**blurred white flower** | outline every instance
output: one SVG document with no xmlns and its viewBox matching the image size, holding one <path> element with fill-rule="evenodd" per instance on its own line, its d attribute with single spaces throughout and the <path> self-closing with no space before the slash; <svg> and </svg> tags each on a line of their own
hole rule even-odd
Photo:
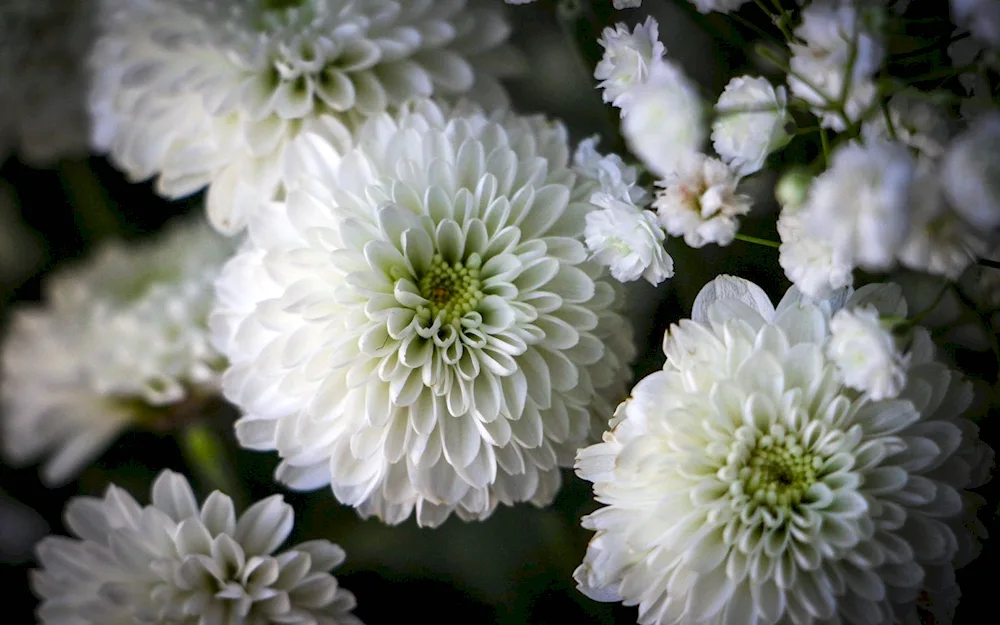
<svg viewBox="0 0 1000 625">
<path fill-rule="evenodd" d="M 901 353 L 890 330 L 881 323 L 879 311 L 871 305 L 840 309 L 832 318 L 830 326 L 830 340 L 826 349 L 827 356 L 835 365 L 845 385 L 866 394 L 875 401 L 897 397 L 905 385 L 908 358 Z M 905 316 L 905 306 L 898 316 Z"/>
<path fill-rule="evenodd" d="M 638 170 L 636 166 L 627 166 L 619 155 L 612 153 L 603 156 L 595 149 L 600 137 L 595 135 L 580 142 L 573 156 L 573 172 L 595 181 L 599 184 L 600 192 L 606 193 L 619 200 L 641 206 L 648 203 L 649 194 L 643 187 L 637 184 Z"/>
<path fill-rule="evenodd" d="M 496 4 L 459 1 L 444 2 L 317 0 L 282 2 L 263 0 L 103 0 L 101 37 L 90 62 L 94 72 L 91 108 L 97 122 L 92 141 L 135 181 L 157 176 L 157 192 L 169 198 L 183 197 L 209 185 L 207 207 L 212 224 L 227 235 L 239 231 L 254 208 L 274 198 L 280 189 L 286 150 L 301 133 L 320 133 L 342 151 L 351 144 L 353 131 L 361 120 L 413 97 L 470 95 L 500 105 L 506 98 L 495 77 L 519 67 L 504 44 L 511 30 Z"/>
<path fill-rule="evenodd" d="M 842 146 L 833 153 L 829 169 L 815 179 L 811 187 L 807 204 L 802 210 L 802 221 L 808 238 L 827 240 L 838 257 L 869 270 L 886 270 L 893 265 L 897 253 L 910 229 L 911 185 L 915 169 L 914 159 L 903 145 L 896 143 L 878 143 L 868 146 L 851 143 Z"/>
<path fill-rule="evenodd" d="M 704 113 L 702 103 L 695 86 L 678 67 L 667 61 L 661 61 L 654 64 L 646 82 L 630 90 L 622 126 L 622 132 L 632 152 L 639 157 L 650 171 L 659 176 L 666 176 L 672 173 L 685 161 L 698 153 L 705 139 Z"/>
<path fill-rule="evenodd" d="M 801 210 L 786 205 L 782 210 L 777 221 L 777 229 L 780 237 L 779 262 L 787 277 L 803 294 L 814 299 L 828 298 L 833 292 L 853 284 L 853 264 L 833 248 L 825 238 L 814 238 L 806 235 L 802 221 Z"/>
<path fill-rule="evenodd" d="M 42 166 L 54 164 L 58 159 L 84 156 L 88 152 L 87 77 L 83 61 L 94 39 L 95 29 L 93 3 L 82 0 L 4 0 L 0 5 L 0 163 L 12 149 L 29 164 Z"/>
<path fill-rule="evenodd" d="M 793 121 L 787 110 L 787 100 L 784 87 L 774 88 L 766 79 L 740 75 L 730 80 L 715 106 L 716 119 L 712 125 L 712 141 L 717 154 L 741 176 L 746 176 L 760 170 L 769 154 L 787 144 L 791 137 L 785 127 Z"/>
<path fill-rule="evenodd" d="M 993 47 L 1000 47 L 1000 4 L 993 0 L 950 0 L 951 12 L 956 25 L 967 28 L 979 40 Z"/>
<path fill-rule="evenodd" d="M 113 242 L 100 249 L 95 257 L 77 266 L 58 270 L 46 281 L 44 306 L 14 308 L 2 355 L 2 410 L 3 453 L 7 462 L 22 463 L 50 453 L 41 473 L 46 483 L 57 484 L 70 479 L 131 422 L 147 419 L 152 422 L 182 400 L 217 393 L 224 362 L 209 342 L 207 320 L 213 297 L 213 282 L 233 248 L 231 242 L 218 236 L 200 221 L 172 228 L 160 238 L 131 248 Z"/>
<path fill-rule="evenodd" d="M 665 52 L 664 46 L 658 39 L 658 24 L 654 18 L 649 15 L 643 24 L 636 25 L 631 32 L 624 23 L 605 28 L 598 42 L 605 50 L 602 58 L 595 69 L 594 76 L 600 82 L 598 86 L 603 89 L 603 100 L 620 108 L 624 107 L 631 98 L 633 90 L 646 81 L 653 65 L 662 59 Z"/>
<path fill-rule="evenodd" d="M 596 193 L 591 199 L 592 203 L 603 209 L 587 213 L 584 234 L 585 243 L 599 264 L 609 268 L 612 276 L 621 282 L 634 281 L 641 277 L 655 286 L 673 275 L 673 261 L 663 247 L 664 233 L 659 224 L 655 214 L 606 193 Z"/>
<path fill-rule="evenodd" d="M 737 9 L 750 0 L 691 0 L 699 12 L 706 14 L 712 12 L 728 13 Z"/>
<path fill-rule="evenodd" d="M 663 228 L 673 236 L 682 236 L 689 246 L 699 248 L 710 242 L 723 246 L 730 244 L 739 228 L 739 217 L 748 213 L 752 204 L 751 197 L 736 193 L 739 177 L 721 160 L 697 154 L 680 163 L 677 170 L 656 184 L 663 189 L 657 191 L 653 204 Z"/>
<path fill-rule="evenodd" d="M 308 541 L 274 554 L 294 528 L 294 511 L 278 494 L 257 502 L 237 518 L 231 498 L 215 490 L 200 508 L 188 482 L 181 474 L 163 470 L 152 486 L 152 504 L 143 508 L 125 491 L 110 484 L 103 498 L 79 497 L 72 499 L 65 510 L 65 525 L 78 538 L 48 537 L 37 548 L 40 569 L 32 572 L 31 585 L 42 601 L 37 613 L 41 625 L 104 625 L 123 623 L 199 623 L 204 625 L 284 623 L 291 625 L 361 625 L 351 612 L 355 605 L 354 595 L 342 588 L 328 571 L 344 562 L 344 550 L 327 540 Z"/>
<path fill-rule="evenodd" d="M 877 91 L 871 78 L 881 65 L 884 54 L 884 45 L 877 33 L 870 31 L 854 3 L 843 0 L 825 0 L 810 3 L 802 12 L 802 21 L 793 34 L 804 43 L 790 43 L 791 56 L 788 83 L 792 93 L 810 103 L 814 114 L 821 119 L 821 125 L 839 132 L 858 119 L 873 104 Z M 843 116 L 837 107 L 842 97 L 846 96 L 843 106 Z"/>
<path fill-rule="evenodd" d="M 845 297 L 811 303 L 792 288 L 775 310 L 759 286 L 723 275 L 701 291 L 692 318 L 671 327 L 664 341 L 665 369 L 642 379 L 619 407 L 601 443 L 578 451 L 576 473 L 594 484 L 595 498 L 605 506 L 583 519 L 585 528 L 597 531 L 575 576 L 580 590 L 596 600 L 638 605 L 639 624 L 805 623 L 834 622 L 859 625 L 915 621 L 917 598 L 922 589 L 937 598 L 955 590 L 954 570 L 974 558 L 984 529 L 974 513 L 977 496 L 967 491 L 987 480 L 993 451 L 979 440 L 976 425 L 961 416 L 972 401 L 970 385 L 933 358 L 934 348 L 927 331 L 916 330 L 906 385 L 898 399 L 878 401 L 844 386 L 826 352 L 832 318 Z M 857 291 L 846 306 L 898 307 L 899 290 L 876 285 Z"/>
<path fill-rule="evenodd" d="M 885 112 L 875 113 L 862 123 L 862 136 L 866 144 L 896 140 L 917 151 L 924 158 L 923 162 L 929 163 L 943 155 L 949 136 L 948 121 L 939 108 L 930 103 L 899 92 L 887 101 L 888 120 Z M 888 130 L 891 121 L 892 133 Z"/>
<path fill-rule="evenodd" d="M 419 525 L 438 526 L 454 511 L 463 519 L 484 519 L 500 504 L 549 504 L 560 486 L 560 472 L 623 393 L 634 349 L 618 283 L 588 258 L 582 235 L 596 183 L 571 173 L 568 139 L 564 126 L 539 117 L 493 116 L 471 109 L 448 112 L 427 101 L 417 101 L 395 118 L 376 115 L 361 131 L 359 145 L 339 162 L 323 139 L 314 136 L 300 155 L 302 177 L 283 202 L 274 204 L 251 219 L 249 245 L 227 265 L 218 283 L 219 302 L 212 318 L 213 338 L 232 364 L 224 379 L 225 394 L 245 412 L 236 427 L 240 442 L 251 449 L 276 450 L 282 458 L 276 477 L 295 489 L 313 489 L 329 484 L 340 501 L 394 525 L 415 512 Z"/>
<path fill-rule="evenodd" d="M 962 133 L 954 138 L 948 148 L 943 160 L 941 173 L 946 196 L 954 209 L 972 224 L 984 230 L 1000 230 L 1000 131 L 1000 113 L 993 111 L 978 118 Z"/>
</svg>

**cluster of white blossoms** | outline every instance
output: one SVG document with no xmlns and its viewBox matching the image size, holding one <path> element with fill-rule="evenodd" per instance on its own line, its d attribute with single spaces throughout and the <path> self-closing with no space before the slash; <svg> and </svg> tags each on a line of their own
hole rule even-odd
<svg viewBox="0 0 1000 625">
<path fill-rule="evenodd" d="M 146 421 L 152 426 L 178 404 L 217 394 L 225 362 L 210 343 L 207 322 L 213 299 L 215 279 L 234 246 L 200 221 L 173 226 L 157 240 L 144 242 L 133 248 L 116 243 L 107 244 L 85 263 L 56 271 L 45 283 L 44 304 L 17 308 L 13 311 L 3 349 L 0 394 L 2 439 L 5 461 L 21 464 L 49 454 L 41 475 L 48 484 L 60 484 L 73 477 L 131 423 Z"/>
<path fill-rule="evenodd" d="M 496 78 L 519 67 L 512 50 L 504 45 L 511 29 L 496 6 L 486 0 L 435 2 L 411 0 L 356 1 L 339 0 L 101 0 L 101 32 L 90 61 L 94 76 L 90 107 L 95 121 L 92 141 L 135 181 L 157 176 L 156 191 L 170 198 L 186 196 L 208 185 L 207 208 L 212 225 L 227 235 L 242 230 L 252 210 L 281 194 L 287 149 L 303 134 L 322 134 L 341 152 L 350 147 L 359 122 L 416 97 L 470 95 L 498 106 L 506 97 Z"/>
<path fill-rule="evenodd" d="M 976 425 L 961 416 L 973 398 L 969 384 L 936 360 L 928 332 L 915 327 L 907 360 L 885 365 L 905 368 L 906 378 L 895 400 L 855 391 L 839 372 L 856 355 L 844 317 L 904 311 L 898 288 L 880 284 L 814 302 L 792 288 L 775 309 L 759 286 L 724 275 L 705 287 L 695 302 L 692 318 L 671 327 L 664 340 L 665 368 L 643 379 L 617 411 L 603 442 L 578 452 L 577 474 L 594 483 L 595 497 L 605 506 L 584 519 L 585 528 L 597 531 L 575 576 L 581 591 L 595 599 L 639 606 L 639 623 L 869 623 L 914 622 L 921 592 L 942 605 L 956 596 L 954 571 L 976 557 L 984 529 L 973 514 L 981 499 L 968 491 L 986 481 L 993 451 L 978 439 Z"/>
<path fill-rule="evenodd" d="M 338 500 L 394 524 L 415 513 L 418 524 L 436 526 L 454 512 L 464 519 L 484 519 L 501 503 L 549 504 L 560 484 L 559 466 L 567 466 L 624 393 L 634 347 L 618 284 L 589 260 L 581 238 L 597 182 L 572 172 L 565 128 L 544 118 L 485 113 L 469 105 L 453 110 L 420 100 L 397 113 L 374 116 L 360 131 L 357 147 L 339 158 L 332 145 L 313 135 L 296 153 L 298 175 L 285 199 L 250 215 L 248 244 L 227 264 L 218 283 L 218 303 L 211 321 L 214 342 L 232 363 L 224 378 L 224 394 L 245 412 L 235 428 L 243 446 L 280 453 L 277 479 L 298 490 L 330 485 Z"/>
<path fill-rule="evenodd" d="M 227 623 L 310 625 L 362 625 L 351 613 L 356 600 L 328 571 L 344 562 L 344 550 L 325 539 L 303 542 L 279 553 L 274 553 L 292 531 L 295 511 L 278 494 L 255 503 L 237 518 L 231 498 L 216 490 L 200 506 L 185 477 L 164 470 L 152 485 L 152 505 L 141 507 L 126 491 L 111 484 L 102 498 L 82 497 L 70 501 L 65 512 L 65 526 L 79 538 L 48 537 L 37 548 L 40 569 L 32 572 L 31 585 L 42 601 L 37 612 L 40 621 L 53 625 L 108 625 L 112 623 L 200 623 L 216 625 Z"/>
</svg>

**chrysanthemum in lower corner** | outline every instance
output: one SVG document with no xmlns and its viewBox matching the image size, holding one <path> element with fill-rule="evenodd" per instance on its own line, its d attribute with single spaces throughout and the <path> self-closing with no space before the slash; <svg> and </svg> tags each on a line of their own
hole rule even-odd
<svg viewBox="0 0 1000 625">
<path fill-rule="evenodd" d="M 284 624 L 361 625 L 351 613 L 356 599 L 328 571 L 344 562 L 344 550 L 327 540 L 311 540 L 275 554 L 294 526 L 294 510 L 277 494 L 254 504 L 237 518 L 231 498 L 216 490 L 200 505 L 183 475 L 164 470 L 152 486 L 152 505 L 142 507 L 125 491 L 111 484 L 102 498 L 82 497 L 70 501 L 65 512 L 66 527 L 79 538 L 49 537 L 37 546 L 40 568 L 31 574 L 32 589 L 42 599 L 37 614 L 42 625 L 105 625 L 121 623 L 199 623 L 205 625 L 251 625 Z"/>
<path fill-rule="evenodd" d="M 277 451 L 283 460 L 276 477 L 296 489 L 314 489 L 329 484 L 339 500 L 393 524 L 415 513 L 418 524 L 434 526 L 455 512 L 463 519 L 484 519 L 501 503 L 549 504 L 560 484 L 559 466 L 571 466 L 576 449 L 604 427 L 600 419 L 623 397 L 634 347 L 618 284 L 589 257 L 582 241 L 586 215 L 597 208 L 588 202 L 598 182 L 572 173 L 566 128 L 540 117 L 488 116 L 476 109 L 445 111 L 425 100 L 406 107 L 398 116 L 376 116 L 361 131 L 359 146 L 340 160 L 319 136 L 299 155 L 302 175 L 284 202 L 273 204 L 249 220 L 249 245 L 226 266 L 218 283 L 219 303 L 211 319 L 213 339 L 232 364 L 222 383 L 227 397 L 245 411 L 236 432 L 244 447 Z"/>
<path fill-rule="evenodd" d="M 114 242 L 99 250 L 94 258 L 74 267 L 57 270 L 45 284 L 44 305 L 15 307 L 2 351 L 2 376 L 0 380 L 0 424 L 5 461 L 21 464 L 48 454 L 41 476 L 51 485 L 69 480 L 129 425 L 138 422 L 155 428 L 217 394 L 224 361 L 208 340 L 207 319 L 213 295 L 213 282 L 225 260 L 233 253 L 233 245 L 200 221 L 173 227 L 160 238 L 129 247 Z"/>
<path fill-rule="evenodd" d="M 876 284 L 820 301 L 805 299 L 793 287 L 775 309 L 759 286 L 724 275 L 705 287 L 695 303 L 693 318 L 672 326 L 664 340 L 665 368 L 640 381 L 619 409 L 603 442 L 578 452 L 577 474 L 593 483 L 596 499 L 605 506 L 584 519 L 585 527 L 597 531 L 575 576 L 581 591 L 595 599 L 637 605 L 642 624 L 914 623 L 920 593 L 943 602 L 956 594 L 954 571 L 975 557 L 984 531 L 974 514 L 982 499 L 967 490 L 986 481 L 993 451 L 979 440 L 977 426 L 961 416 L 972 400 L 971 387 L 935 358 L 928 332 L 915 328 L 909 349 L 907 378 L 897 398 L 879 401 L 846 387 L 826 348 L 831 336 L 831 316 L 842 307 L 870 306 L 887 315 L 900 310 L 900 289 Z"/>
</svg>

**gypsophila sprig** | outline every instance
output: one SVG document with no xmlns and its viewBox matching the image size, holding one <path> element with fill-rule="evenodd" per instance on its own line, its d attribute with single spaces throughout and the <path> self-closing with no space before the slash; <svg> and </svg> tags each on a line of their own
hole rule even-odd
<svg viewBox="0 0 1000 625">
<path fill-rule="evenodd" d="M 653 65 L 662 59 L 666 50 L 658 38 L 658 23 L 650 16 L 644 22 L 637 25 L 630 31 L 626 24 L 620 23 L 605 29 L 598 42 L 604 49 L 603 57 L 595 68 L 594 75 L 599 82 L 598 87 L 603 90 L 603 100 L 621 109 L 622 115 L 626 113 L 625 106 L 637 87 L 646 81 Z"/>
<path fill-rule="evenodd" d="M 638 604 L 640 624 L 791 623 L 839 622 L 853 624 L 914 622 L 920 592 L 943 601 L 956 595 L 954 570 L 976 557 L 983 527 L 973 514 L 978 498 L 967 491 L 986 480 L 993 452 L 978 439 L 976 425 L 961 416 L 973 397 L 960 375 L 936 361 L 928 332 L 916 329 L 900 398 L 877 401 L 844 385 L 826 347 L 835 345 L 830 318 L 861 305 L 892 311 L 899 305 L 899 290 L 876 284 L 850 296 L 810 302 L 792 288 L 775 310 L 759 286 L 724 275 L 706 286 L 696 299 L 692 318 L 671 327 L 664 339 L 665 368 L 641 380 L 618 410 L 602 443 L 579 451 L 576 472 L 594 484 L 595 497 L 604 506 L 584 519 L 584 526 L 596 532 L 575 575 L 580 590 L 596 600 Z"/>
<path fill-rule="evenodd" d="M 769 154 L 787 144 L 791 137 L 786 126 L 794 125 L 787 109 L 787 98 L 783 87 L 774 88 L 766 79 L 742 76 L 730 80 L 717 102 L 715 108 L 716 118 L 712 126 L 711 138 L 715 152 L 741 176 L 746 176 L 760 170 Z"/>
<path fill-rule="evenodd" d="M 603 209 L 586 214 L 586 226 L 584 232 L 584 241 L 598 263 L 609 268 L 611 275 L 620 282 L 634 281 L 641 277 L 655 286 L 673 275 L 673 260 L 662 246 L 665 236 L 655 213 L 641 209 L 633 204 L 606 193 L 596 193 L 591 198 L 591 203 Z"/>
<path fill-rule="evenodd" d="M 248 246 L 227 265 L 218 284 L 219 303 L 212 317 L 213 338 L 232 363 L 223 383 L 226 395 L 244 411 L 236 433 L 246 448 L 277 451 L 282 459 L 276 477 L 297 490 L 330 485 L 338 500 L 389 523 L 400 523 L 414 513 L 420 525 L 437 526 L 453 513 L 464 519 L 484 519 L 500 504 L 549 504 L 560 486 L 559 470 L 601 425 L 598 419 L 623 393 L 634 348 L 617 283 L 589 259 L 581 236 L 597 182 L 572 173 L 566 132 L 562 125 L 540 117 L 488 116 L 474 106 L 452 110 L 419 100 L 396 116 L 376 115 L 361 131 L 358 147 L 339 160 L 331 145 L 316 135 L 301 154 L 300 180 L 286 198 L 251 218 Z"/>
<path fill-rule="evenodd" d="M 3 455 L 8 462 L 20 464 L 48 455 L 41 474 L 46 483 L 63 484 L 94 458 L 125 428 L 134 424 L 169 429 L 173 408 L 187 402 L 217 396 L 224 360 L 209 342 L 207 320 L 213 297 L 213 282 L 235 246 L 199 221 L 175 225 L 157 239 L 130 246 L 114 243 L 103 246 L 93 257 L 76 266 L 58 270 L 46 281 L 44 305 L 16 308 L 2 349 L 2 407 Z"/>
<path fill-rule="evenodd" d="M 111 623 L 198 623 L 202 625 L 287 624 L 362 625 L 351 613 L 356 603 L 353 594 L 341 588 L 329 571 L 344 562 L 344 550 L 327 540 L 310 540 L 275 553 L 294 528 L 294 511 L 278 494 L 257 502 L 237 517 L 230 497 L 219 491 L 212 492 L 200 507 L 186 479 L 181 474 L 163 470 L 152 486 L 152 504 L 142 507 L 125 491 L 111 484 L 102 498 L 77 497 L 65 509 L 65 525 L 77 538 L 55 537 L 45 538 L 37 548 L 40 569 L 32 572 L 32 589 L 42 599 L 37 614 L 42 625 L 107 625 Z"/>
</svg>

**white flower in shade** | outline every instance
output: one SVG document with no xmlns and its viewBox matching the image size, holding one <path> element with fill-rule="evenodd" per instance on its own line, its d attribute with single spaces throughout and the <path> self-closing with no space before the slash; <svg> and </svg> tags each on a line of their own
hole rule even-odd
<svg viewBox="0 0 1000 625">
<path fill-rule="evenodd" d="M 860 392 L 867 393 L 870 398 L 877 401 L 897 397 L 906 383 L 907 358 L 898 348 L 892 332 L 881 321 L 879 311 L 870 305 L 841 309 L 833 315 L 830 327 L 830 340 L 827 346 L 827 356 L 835 365 L 845 385 Z M 893 311 L 895 316 L 905 317 L 905 303 L 900 311 Z"/>
<path fill-rule="evenodd" d="M 361 625 L 351 613 L 356 600 L 328 571 L 344 562 L 344 550 L 327 540 L 307 541 L 275 554 L 294 527 L 294 511 L 278 494 L 257 502 L 237 518 L 231 498 L 215 490 L 200 508 L 186 479 L 181 474 L 163 470 L 152 486 L 152 504 L 142 508 L 127 492 L 111 484 L 102 498 L 78 497 L 70 501 L 65 512 L 65 525 L 77 538 L 49 537 L 37 546 L 40 568 L 31 574 L 32 589 L 42 599 L 37 614 L 42 625 L 104 625 L 124 623 L 199 623 L 204 625 L 286 623 L 290 625 Z"/>
<path fill-rule="evenodd" d="M 705 139 L 704 114 L 702 104 L 695 85 L 674 65 L 665 60 L 654 64 L 647 82 L 630 91 L 630 97 L 622 126 L 622 132 L 632 152 L 638 156 L 649 170 L 660 176 L 670 175 L 686 160 L 697 155 Z"/>
<path fill-rule="evenodd" d="M 845 130 L 848 124 L 860 118 L 875 101 L 877 90 L 871 78 L 881 65 L 884 54 L 884 45 L 878 35 L 871 31 L 853 3 L 840 0 L 827 0 L 812 3 L 802 11 L 802 21 L 793 34 L 804 43 L 790 43 L 791 56 L 788 83 L 792 93 L 811 104 L 813 113 L 821 119 L 821 125 L 839 132 Z M 836 107 L 846 90 L 846 99 L 842 112 Z"/>
<path fill-rule="evenodd" d="M 747 196 L 735 192 L 739 179 L 729 167 L 720 160 L 698 154 L 682 162 L 678 170 L 657 183 L 662 189 L 657 192 L 653 205 L 665 230 L 673 236 L 683 236 L 686 243 L 692 247 L 701 247 L 708 243 L 715 243 L 722 246 L 730 244 L 739 228 L 739 217 L 748 213 L 753 201 Z"/>
<path fill-rule="evenodd" d="M 880 112 L 871 115 L 862 125 L 862 135 L 866 144 L 896 140 L 917 151 L 927 162 L 940 157 L 943 153 L 949 137 L 948 121 L 939 108 L 925 101 L 908 96 L 903 93 L 897 93 L 890 98 L 886 107 L 888 113 Z"/>
<path fill-rule="evenodd" d="M 600 191 L 620 200 L 640 206 L 647 204 L 649 195 L 644 188 L 637 184 L 638 170 L 633 166 L 626 166 L 621 157 L 615 154 L 602 155 L 595 149 L 600 137 L 595 135 L 580 142 L 573 156 L 573 171 L 598 183 Z"/>
<path fill-rule="evenodd" d="M 603 89 L 603 100 L 621 109 L 631 99 L 633 90 L 646 81 L 653 65 L 663 58 L 665 51 L 663 44 L 658 40 L 658 23 L 649 15 L 643 24 L 638 24 L 631 32 L 623 22 L 604 29 L 598 43 L 605 49 L 601 60 L 595 68 L 594 76 L 600 82 L 598 86 Z"/>
<path fill-rule="evenodd" d="M 591 199 L 592 203 L 604 209 L 587 213 L 584 234 L 585 243 L 599 264 L 610 268 L 611 276 L 622 282 L 634 281 L 641 277 L 655 286 L 673 275 L 673 261 L 663 247 L 664 233 L 658 222 L 655 214 L 605 193 L 597 193 Z"/>
<path fill-rule="evenodd" d="M 812 303 L 792 288 L 775 310 L 759 286 L 725 275 L 706 286 L 696 300 L 692 318 L 672 326 L 664 340 L 665 368 L 641 380 L 618 410 L 602 442 L 578 452 L 576 473 L 594 484 L 595 499 L 605 506 L 583 519 L 585 528 L 597 531 L 575 576 L 581 591 L 598 600 L 637 605 L 639 624 L 802 624 L 824 622 L 855 624 L 914 622 L 921 590 L 937 597 L 954 590 L 954 571 L 975 556 L 982 525 L 973 516 L 977 496 L 967 491 L 986 480 L 993 452 L 979 440 L 976 425 L 960 416 L 972 401 L 971 386 L 933 358 L 933 344 L 925 330 L 915 331 L 906 384 L 898 399 L 876 401 L 843 385 L 836 366 L 826 355 L 833 313 L 844 304 L 844 296 Z M 900 289 L 876 284 L 856 292 L 845 305 L 893 309 L 899 306 Z"/>
<path fill-rule="evenodd" d="M 691 0 L 699 12 L 705 14 L 712 12 L 728 13 L 736 10 L 750 0 Z"/>
<path fill-rule="evenodd" d="M 157 192 L 171 198 L 185 196 L 208 185 L 207 210 L 214 227 L 228 234 L 242 229 L 251 210 L 275 197 L 281 188 L 284 158 L 289 146 L 303 133 L 320 133 L 341 150 L 348 148 L 359 120 L 398 105 L 411 97 L 473 95 L 499 104 L 505 97 L 495 77 L 520 66 L 504 45 L 510 29 L 500 12 L 503 7 L 460 0 L 447 2 L 316 0 L 275 2 L 271 0 L 106 0 L 103 6 L 103 31 L 90 63 L 95 74 L 91 107 L 96 120 L 93 142 L 135 181 L 157 176 Z"/>
<path fill-rule="evenodd" d="M 0 163 L 11 149 L 32 165 L 49 165 L 64 157 L 78 157 L 88 153 L 87 78 L 83 61 L 94 38 L 94 12 L 91 3 L 80 0 L 6 0 L 0 4 Z"/>
<path fill-rule="evenodd" d="M 914 159 L 903 145 L 898 143 L 879 143 L 868 146 L 850 142 L 834 151 L 828 170 L 816 178 L 811 187 L 806 206 L 801 210 L 807 236 L 814 239 L 825 239 L 839 257 L 868 270 L 885 270 L 893 265 L 896 253 L 906 237 L 910 227 L 911 184 L 915 171 Z"/>
<path fill-rule="evenodd" d="M 806 235 L 802 221 L 801 211 L 785 207 L 780 214 L 777 223 L 777 229 L 780 237 L 779 262 L 787 277 L 802 293 L 811 298 L 827 298 L 835 291 L 853 284 L 853 264 L 832 248 L 827 240 Z"/>
<path fill-rule="evenodd" d="M 738 175 L 745 176 L 760 170 L 769 154 L 787 144 L 791 137 L 785 126 L 793 121 L 787 110 L 787 98 L 783 87 L 774 88 L 766 79 L 742 76 L 731 79 L 715 106 L 716 119 L 713 124 L 711 136 L 714 148 L 721 158 L 735 170 Z"/>
<path fill-rule="evenodd" d="M 1000 47 L 1000 5 L 992 0 L 951 0 L 951 13 L 956 24 L 967 28 L 979 40 L 994 47 Z"/>
<path fill-rule="evenodd" d="M 224 393 L 245 412 L 235 429 L 243 446 L 280 453 L 279 480 L 298 490 L 330 485 L 338 500 L 394 524 L 415 513 L 419 525 L 439 525 L 454 511 L 463 519 L 484 519 L 501 503 L 549 504 L 560 484 L 560 470 L 599 425 L 598 419 L 623 395 L 633 348 L 630 326 L 621 313 L 620 285 L 588 259 L 582 236 L 595 182 L 573 175 L 564 126 L 537 117 L 487 116 L 477 110 L 445 112 L 423 100 L 393 117 L 377 115 L 361 131 L 359 147 L 339 160 L 318 136 L 300 154 L 302 177 L 282 203 L 273 204 L 249 222 L 249 245 L 227 265 L 218 283 L 218 304 L 212 320 L 213 338 L 232 364 L 224 379 Z"/>
<path fill-rule="evenodd" d="M 984 230 L 1000 230 L 1000 159 L 996 158 L 1000 150 L 1000 113 L 992 112 L 976 119 L 968 129 L 953 139 L 943 159 L 941 175 L 946 196 L 954 209 L 972 224 Z"/>
<path fill-rule="evenodd" d="M 915 180 L 909 208 L 911 226 L 907 236 L 897 254 L 899 261 L 908 268 L 957 280 L 961 275 L 986 249 L 986 243 L 981 233 L 954 211 L 944 197 L 937 171 L 928 171 Z"/>
<path fill-rule="evenodd" d="M 199 221 L 170 229 L 162 238 L 129 248 L 115 242 L 100 249 L 94 258 L 80 265 L 55 272 L 45 286 L 45 305 L 15 309 L 2 352 L 2 410 L 3 453 L 8 462 L 23 463 L 51 453 L 43 468 L 42 478 L 51 485 L 66 481 L 102 451 L 115 436 L 131 423 L 141 421 L 153 426 L 169 418 L 171 407 L 217 395 L 224 362 L 209 342 L 207 320 L 213 297 L 213 282 L 232 250 L 232 244 Z"/>
</svg>

